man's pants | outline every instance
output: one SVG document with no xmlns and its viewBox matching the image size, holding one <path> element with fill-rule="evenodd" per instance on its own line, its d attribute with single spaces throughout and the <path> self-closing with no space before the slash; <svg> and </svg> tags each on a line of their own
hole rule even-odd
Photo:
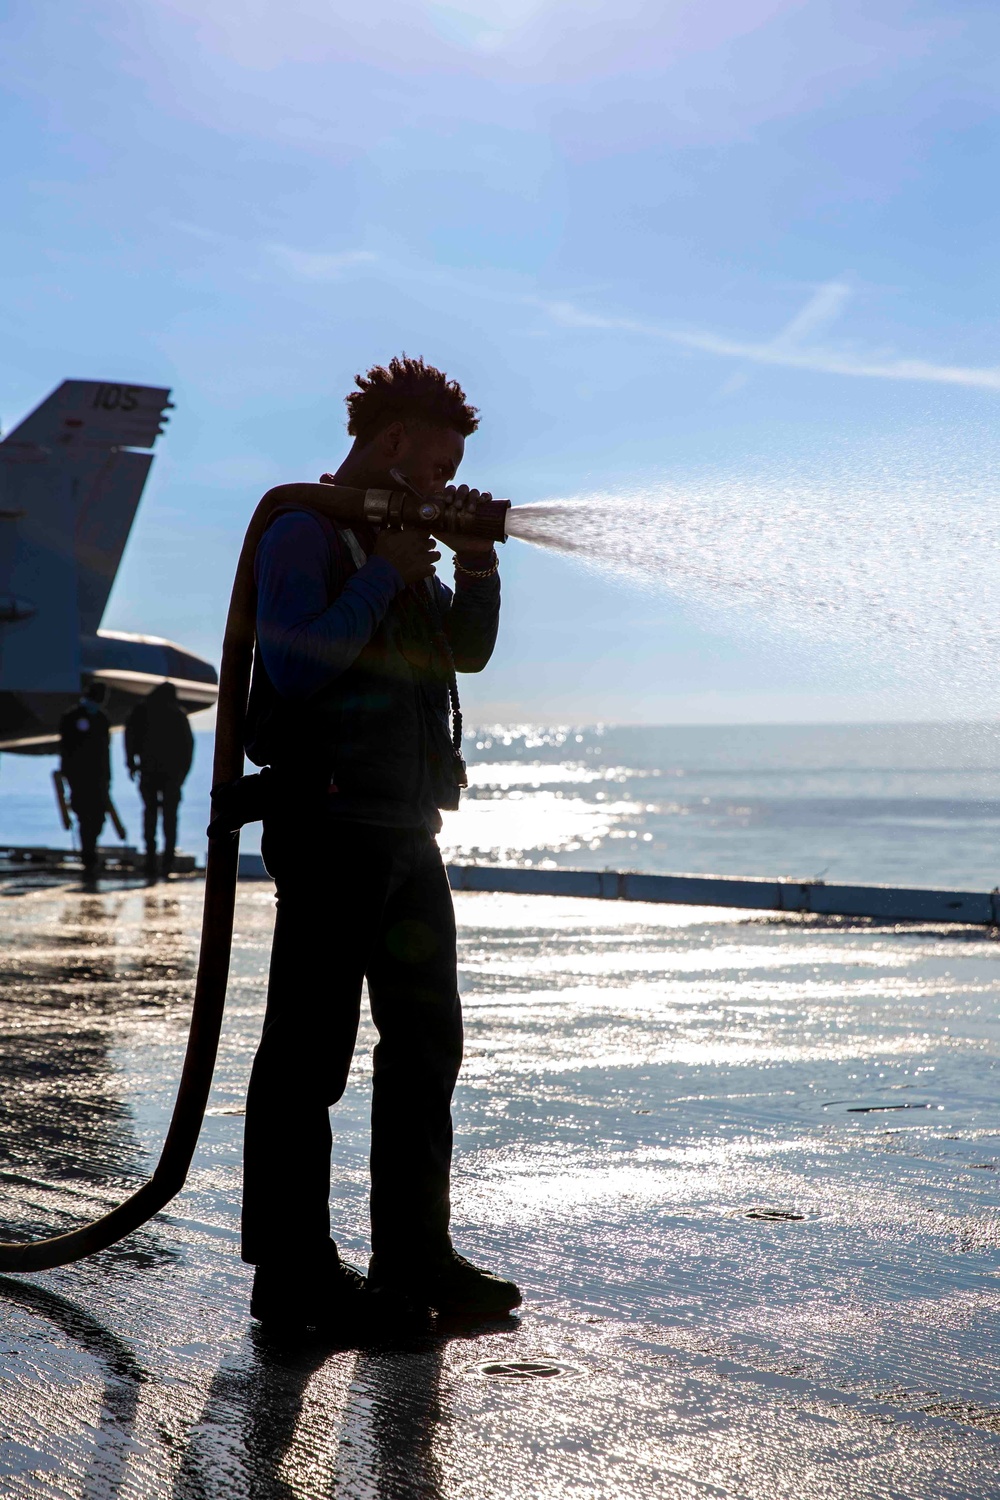
<svg viewBox="0 0 1000 1500">
<path fill-rule="evenodd" d="M 98 864 L 96 846 L 105 821 L 109 788 L 102 783 L 95 785 L 90 783 L 70 782 L 70 806 L 78 821 L 81 845 L 81 856 L 84 869 L 88 874 L 95 873 Z"/>
<path fill-rule="evenodd" d="M 162 810 L 164 844 L 164 869 L 169 872 L 176 846 L 177 822 L 178 809 L 181 798 L 181 782 L 175 778 L 149 773 L 140 773 L 139 788 L 144 805 L 144 838 L 147 861 L 155 860 L 158 816 Z"/>
<path fill-rule="evenodd" d="M 371 1123 L 371 1248 L 383 1258 L 432 1256 L 447 1250 L 452 1129 L 450 1103 L 462 1056 L 461 1008 L 457 989 L 455 927 L 450 889 L 435 840 L 425 829 L 393 829 L 330 820 L 313 829 L 266 826 L 261 850 L 275 880 L 278 898 L 263 1035 L 252 1069 L 246 1107 L 242 1256 L 248 1262 L 307 1259 L 320 1251 L 330 1234 L 329 1197 L 332 1136 L 328 1110 L 344 1093 L 359 1023 L 362 982 L 365 976 L 376 1030 Z"/>
</svg>

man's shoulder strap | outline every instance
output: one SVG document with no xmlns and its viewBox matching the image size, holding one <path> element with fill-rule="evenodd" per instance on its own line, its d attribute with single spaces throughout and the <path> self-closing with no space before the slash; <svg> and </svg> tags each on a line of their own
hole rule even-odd
<svg viewBox="0 0 1000 1500">
<path fill-rule="evenodd" d="M 349 552 L 356 567 L 360 569 L 367 562 L 367 557 L 353 531 L 349 528 L 337 528 Z"/>
<path fill-rule="evenodd" d="M 346 549 L 355 567 L 359 569 L 367 562 L 367 556 L 351 528 L 340 526 L 327 514 L 302 503 L 298 504 L 278 507 L 268 519 L 268 527 L 281 516 L 297 513 L 308 515 L 318 523 L 330 542 Z"/>
</svg>

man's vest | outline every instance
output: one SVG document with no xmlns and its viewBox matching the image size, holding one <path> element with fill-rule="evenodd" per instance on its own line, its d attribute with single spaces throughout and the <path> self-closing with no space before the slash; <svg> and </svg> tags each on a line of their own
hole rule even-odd
<svg viewBox="0 0 1000 1500">
<path fill-rule="evenodd" d="M 402 589 L 353 665 L 324 688 L 302 700 L 281 698 L 268 676 L 258 649 L 255 654 L 247 716 L 246 753 L 255 764 L 272 766 L 294 802 L 311 801 L 317 792 L 329 797 L 330 810 L 357 820 L 405 825 L 420 821 L 431 808 L 456 807 L 458 792 L 449 723 L 449 680 L 451 664 L 444 635 L 439 583 L 432 579 L 430 590 L 423 582 Z M 327 602 L 332 604 L 344 582 L 367 560 L 353 533 L 340 530 L 327 518 L 312 511 L 329 540 L 331 562 Z"/>
<path fill-rule="evenodd" d="M 109 722 L 102 709 L 82 701 L 61 718 L 60 727 L 61 769 L 71 786 L 83 789 L 93 788 L 95 795 L 104 796 L 111 781 L 109 750 L 110 733 Z"/>
</svg>

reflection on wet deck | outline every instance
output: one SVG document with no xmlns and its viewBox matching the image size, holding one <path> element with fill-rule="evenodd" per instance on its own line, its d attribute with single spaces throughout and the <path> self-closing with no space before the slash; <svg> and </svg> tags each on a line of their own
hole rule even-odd
<svg viewBox="0 0 1000 1500">
<path fill-rule="evenodd" d="M 241 889 L 234 977 L 217 1083 L 188 1189 L 144 1231 L 92 1261 L 42 1277 L 0 1280 L 0 1495 L 22 1497 L 392 1497 L 754 1497 L 992 1496 L 999 1454 L 1000 1231 L 995 1210 L 1000 1147 L 996 1024 L 1000 944 L 979 934 L 730 919 L 717 913 L 489 896 L 459 897 L 469 1056 L 457 1108 L 456 1236 L 462 1248 L 516 1275 L 527 1292 L 523 1315 L 500 1328 L 445 1328 L 419 1341 L 361 1351 L 271 1344 L 247 1320 L 248 1280 L 236 1250 L 242 1096 L 262 1004 L 271 915 L 268 891 Z M 162 1139 L 186 1032 L 201 889 L 180 883 L 154 892 L 38 890 L 0 896 L 0 1053 L 7 1083 L 0 1097 L 0 1211 L 8 1234 L 59 1230 L 110 1205 L 143 1176 Z M 365 1257 L 367 1031 L 337 1123 L 335 1217 L 348 1256 Z"/>
</svg>

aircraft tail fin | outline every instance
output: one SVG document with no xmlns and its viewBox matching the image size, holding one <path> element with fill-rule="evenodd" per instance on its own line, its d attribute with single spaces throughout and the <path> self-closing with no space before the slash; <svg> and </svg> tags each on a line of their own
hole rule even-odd
<svg viewBox="0 0 1000 1500">
<path fill-rule="evenodd" d="M 77 691 L 80 677 L 80 637 L 97 633 L 152 461 L 152 453 L 133 450 L 151 448 L 162 429 L 170 405 L 168 389 L 110 383 L 68 380 L 64 382 L 0 442 L 0 688 L 10 690 Z"/>
<path fill-rule="evenodd" d="M 77 514 L 76 529 L 76 551 L 80 628 L 84 635 L 96 634 L 102 618 L 147 477 L 153 461 L 153 454 L 121 449 L 109 452 L 92 483 Z"/>
<path fill-rule="evenodd" d="M 62 453 L 71 459 L 92 445 L 102 449 L 124 447 L 150 449 L 163 429 L 165 410 L 170 409 L 170 389 L 66 379 L 4 438 L 3 443 L 40 445 Z"/>
</svg>

